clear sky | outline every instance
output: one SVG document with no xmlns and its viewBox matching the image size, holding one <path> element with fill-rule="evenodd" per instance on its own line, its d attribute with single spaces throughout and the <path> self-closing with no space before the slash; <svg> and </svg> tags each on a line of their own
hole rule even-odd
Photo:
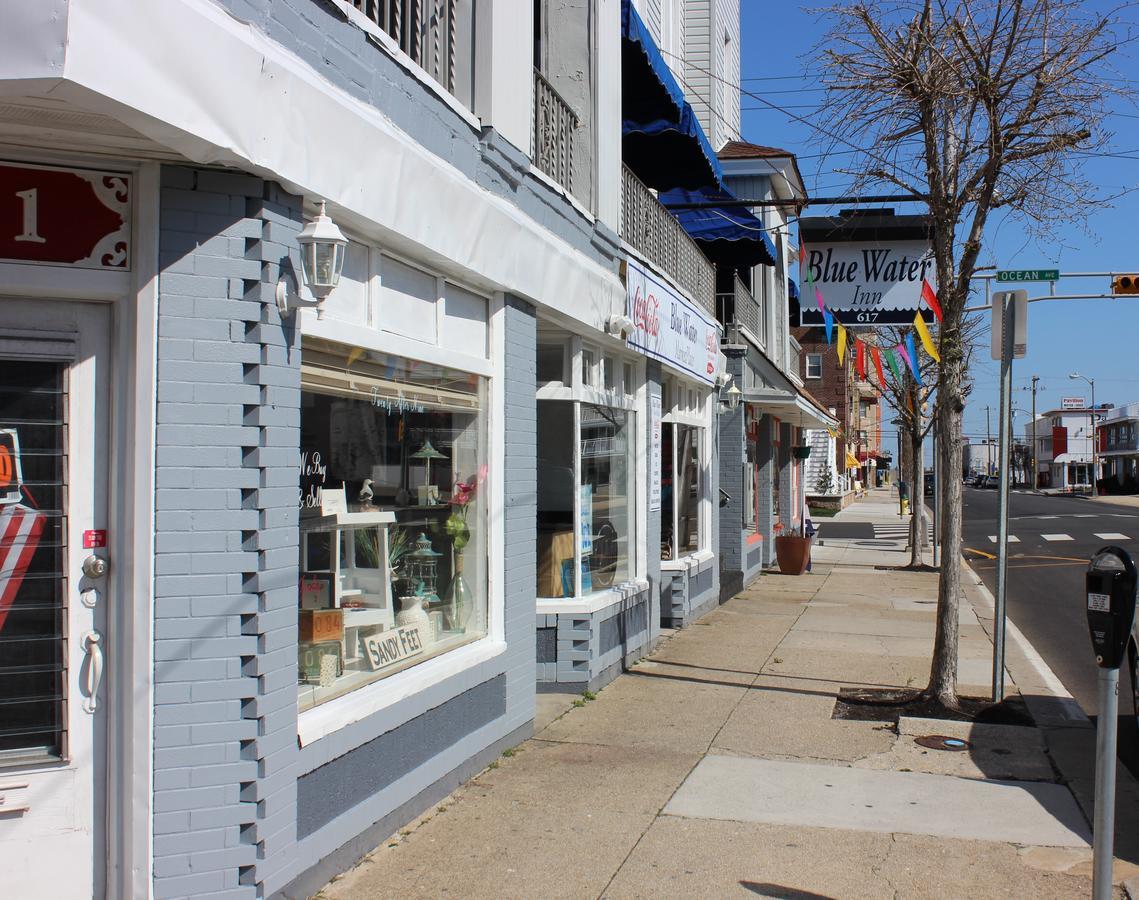
<svg viewBox="0 0 1139 900">
<path fill-rule="evenodd" d="M 813 48 L 826 30 L 826 22 L 808 9 L 766 0 L 741 0 L 742 87 L 787 111 L 773 110 L 743 93 L 743 138 L 754 143 L 784 148 L 796 154 L 810 195 L 841 196 L 850 179 L 833 171 L 843 157 L 818 158 L 825 146 L 809 125 L 789 118 L 788 111 L 811 122 L 823 94 L 814 76 Z M 1096 380 L 1096 403 L 1122 404 L 1139 399 L 1139 299 L 1040 302 L 1029 305 L 1028 355 L 1013 365 L 1013 406 L 1026 410 L 1014 418 L 1018 434 L 1029 419 L 1030 393 L 1016 389 L 1028 385 L 1033 374 L 1041 376 L 1037 398 L 1037 414 L 1059 404 L 1062 396 L 1090 396 L 1087 383 L 1066 377 L 1075 370 Z M 1139 190 L 1118 200 L 1114 209 L 1092 211 L 1081 224 L 1062 226 L 1056 240 L 1037 245 L 1015 221 L 990 223 L 980 264 L 1008 268 L 1054 267 L 1069 272 L 1104 271 L 1139 272 L 1139 194 Z M 1086 158 L 1087 173 L 1108 195 L 1139 187 L 1139 106 L 1117 105 L 1108 124 L 1115 136 L 1104 150 L 1118 156 Z M 975 437 L 985 437 L 985 405 L 991 405 L 994 438 L 999 385 L 999 363 L 991 360 L 988 349 L 989 335 L 986 323 L 982 346 L 974 359 L 975 388 L 965 415 L 965 433 Z M 1112 65 L 1125 77 L 1139 82 L 1139 49 L 1117 53 Z M 1057 293 L 1096 293 L 1107 290 L 1107 278 L 1088 282 L 1060 281 Z M 1087 0 L 1087 10 L 1106 10 L 1110 4 L 1099 0 Z M 898 205 L 899 212 L 921 212 L 919 204 Z M 836 211 L 813 205 L 807 215 L 827 214 Z"/>
</svg>

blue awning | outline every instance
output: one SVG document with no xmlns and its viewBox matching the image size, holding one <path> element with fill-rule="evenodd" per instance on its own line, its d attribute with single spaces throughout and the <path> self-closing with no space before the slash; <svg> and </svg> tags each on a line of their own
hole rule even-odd
<svg viewBox="0 0 1139 900">
<path fill-rule="evenodd" d="M 788 291 L 790 299 L 798 301 L 800 297 L 799 289 L 797 283 L 794 279 L 788 278 Z"/>
<path fill-rule="evenodd" d="M 722 167 L 694 112 L 647 29 L 630 0 L 622 0 L 622 86 L 623 160 L 647 186 L 660 190 L 680 187 L 690 189 L 722 183 Z"/>
<path fill-rule="evenodd" d="M 727 190 L 707 187 L 696 190 L 675 189 L 659 193 L 658 198 L 670 211 L 693 240 L 697 241 L 705 255 L 714 263 L 741 268 L 760 264 L 775 265 L 776 251 L 760 220 L 746 208 L 737 206 L 685 208 L 671 208 L 677 204 L 699 203 L 734 200 L 734 196 Z"/>
</svg>

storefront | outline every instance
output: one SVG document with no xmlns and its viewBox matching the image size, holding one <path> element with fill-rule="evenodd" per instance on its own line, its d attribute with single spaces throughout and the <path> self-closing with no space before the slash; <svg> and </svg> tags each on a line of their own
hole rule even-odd
<svg viewBox="0 0 1139 900">
<path fill-rule="evenodd" d="M 597 688 L 615 676 L 625 663 L 645 653 L 656 630 L 652 628 L 645 542 L 646 441 L 645 436 L 645 365 L 617 339 L 599 333 L 586 338 L 549 323 L 539 324 L 537 343 L 537 560 L 535 586 L 537 617 L 537 676 L 539 689 L 577 691 Z"/>
</svg>

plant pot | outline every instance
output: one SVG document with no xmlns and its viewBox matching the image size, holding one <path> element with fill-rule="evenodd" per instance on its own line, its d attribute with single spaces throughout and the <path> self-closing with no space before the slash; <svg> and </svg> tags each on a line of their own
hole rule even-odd
<svg viewBox="0 0 1139 900">
<path fill-rule="evenodd" d="M 793 446 L 792 449 L 793 458 L 800 460 L 805 460 L 810 457 L 812 448 L 810 445 L 804 445 L 802 446 Z"/>
<path fill-rule="evenodd" d="M 781 574 L 790 575 L 801 575 L 805 572 L 810 559 L 811 538 L 794 535 L 784 535 L 775 537 L 775 545 L 777 560 Z"/>
</svg>

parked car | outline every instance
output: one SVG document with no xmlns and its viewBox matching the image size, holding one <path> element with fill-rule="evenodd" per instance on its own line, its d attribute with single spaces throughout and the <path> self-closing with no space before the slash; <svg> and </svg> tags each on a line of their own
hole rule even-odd
<svg viewBox="0 0 1139 900">
<path fill-rule="evenodd" d="M 986 475 L 981 486 L 986 489 L 998 489 L 1000 480 L 998 475 Z"/>
</svg>

